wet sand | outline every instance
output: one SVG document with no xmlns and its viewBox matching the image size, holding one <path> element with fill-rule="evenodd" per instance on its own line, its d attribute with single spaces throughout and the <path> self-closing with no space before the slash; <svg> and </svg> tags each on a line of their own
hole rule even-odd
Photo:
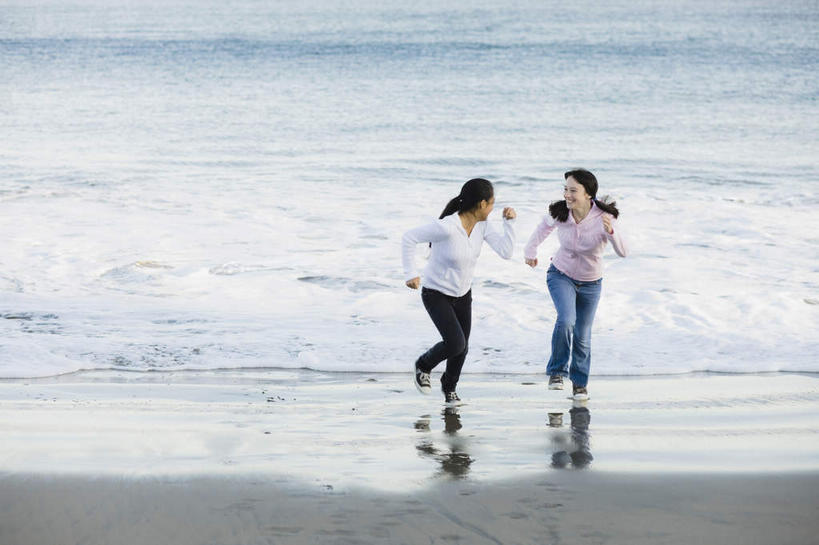
<svg viewBox="0 0 819 545">
<path fill-rule="evenodd" d="M 46 379 L 0 381 L 0 541 L 3 545 L 54 544 L 225 543 L 710 543 L 809 544 L 819 532 L 819 378 L 812 375 L 689 375 L 677 377 L 617 378 L 594 377 L 589 403 L 573 403 L 564 392 L 548 392 L 542 376 L 465 375 L 459 389 L 467 404 L 447 409 L 438 396 L 420 397 L 405 375 L 338 374 L 303 371 L 259 370 L 238 372 L 139 373 L 93 372 Z"/>
<path fill-rule="evenodd" d="M 0 480 L 0 542 L 11 545 L 46 544 L 309 544 L 458 543 L 481 544 L 668 544 L 807 545 L 816 542 L 818 474 L 760 475 L 631 475 L 585 472 L 554 472 L 532 478 L 494 482 L 442 481 L 422 489 L 391 493 L 356 489 L 339 491 L 318 487 L 291 488 L 269 479 L 243 477 L 167 479 L 153 477 L 136 479 L 78 477 L 8 476 Z"/>
</svg>

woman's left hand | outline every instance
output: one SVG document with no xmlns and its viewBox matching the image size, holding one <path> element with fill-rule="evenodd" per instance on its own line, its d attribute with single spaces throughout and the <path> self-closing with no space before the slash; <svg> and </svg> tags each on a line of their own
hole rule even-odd
<svg viewBox="0 0 819 545">
<path fill-rule="evenodd" d="M 610 235 L 614 233 L 613 229 L 610 216 L 606 214 L 605 213 L 602 217 L 602 221 L 605 231 Z"/>
<path fill-rule="evenodd" d="M 504 220 L 505 219 L 515 219 L 516 217 L 516 213 L 513 207 L 505 207 L 502 212 Z"/>
</svg>

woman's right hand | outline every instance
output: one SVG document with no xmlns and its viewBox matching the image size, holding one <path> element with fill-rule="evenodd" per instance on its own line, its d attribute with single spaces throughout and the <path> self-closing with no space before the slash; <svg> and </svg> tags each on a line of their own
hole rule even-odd
<svg viewBox="0 0 819 545">
<path fill-rule="evenodd" d="M 537 266 L 538 262 L 537 258 L 533 259 L 525 258 L 525 263 L 531 267 L 534 268 Z"/>
<path fill-rule="evenodd" d="M 405 282 L 406 286 L 412 289 L 418 289 L 420 286 L 420 277 L 415 277 Z"/>
</svg>

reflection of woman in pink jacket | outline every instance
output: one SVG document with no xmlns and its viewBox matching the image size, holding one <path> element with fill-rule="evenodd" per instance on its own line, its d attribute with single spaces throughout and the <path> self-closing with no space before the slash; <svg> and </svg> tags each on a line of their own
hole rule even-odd
<svg viewBox="0 0 819 545">
<path fill-rule="evenodd" d="M 590 368 L 590 342 L 592 325 L 602 287 L 602 255 L 606 244 L 610 242 L 619 256 L 626 257 L 627 249 L 616 226 L 616 219 L 619 214 L 614 202 L 608 203 L 596 199 L 598 183 L 594 175 L 587 170 L 579 169 L 565 172 L 564 200 L 553 202 L 549 207 L 549 215 L 545 216 L 531 236 L 524 249 L 525 262 L 532 267 L 537 267 L 537 248 L 553 230 L 557 229 L 560 247 L 554 256 L 547 272 L 547 286 L 557 312 L 557 318 L 551 340 L 551 354 L 547 367 L 550 389 L 563 390 L 563 377 L 568 376 L 573 384 L 573 397 L 579 400 L 588 399 L 587 386 Z"/>
</svg>

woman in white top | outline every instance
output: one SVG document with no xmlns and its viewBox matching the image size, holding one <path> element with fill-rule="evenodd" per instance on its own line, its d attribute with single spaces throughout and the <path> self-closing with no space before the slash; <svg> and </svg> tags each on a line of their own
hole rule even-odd
<svg viewBox="0 0 819 545">
<path fill-rule="evenodd" d="M 514 232 L 512 221 L 516 216 L 514 208 L 503 208 L 504 234 L 500 234 L 486 221 L 494 206 L 494 192 L 492 184 L 488 180 L 477 178 L 468 181 L 462 188 L 460 194 L 449 202 L 437 221 L 406 231 L 402 241 L 402 254 L 406 285 L 413 290 L 422 286 L 422 302 L 443 339 L 421 355 L 415 363 L 415 385 L 422 394 L 431 393 L 430 372 L 442 361 L 447 359 L 446 370 L 440 380 L 447 405 L 457 404 L 460 400 L 455 390 L 468 349 L 468 342 L 471 326 L 471 286 L 475 265 L 484 240 L 503 258 L 510 259 L 514 248 Z M 431 254 L 421 280 L 414 263 L 415 247 L 417 243 L 431 243 Z"/>
</svg>

